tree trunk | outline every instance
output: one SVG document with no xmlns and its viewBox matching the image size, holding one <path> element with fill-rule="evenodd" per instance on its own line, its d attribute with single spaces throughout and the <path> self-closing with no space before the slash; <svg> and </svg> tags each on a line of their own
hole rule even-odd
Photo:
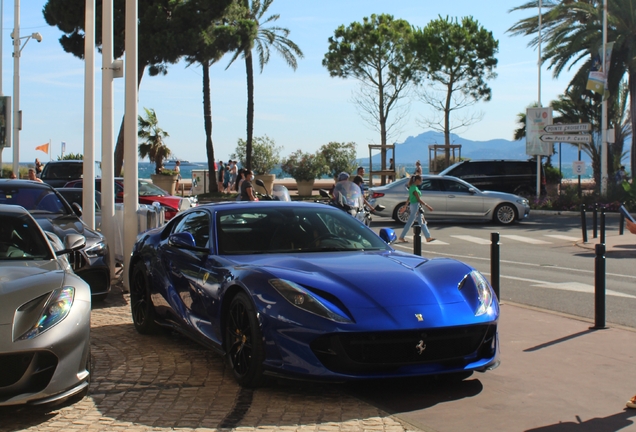
<svg viewBox="0 0 636 432">
<path fill-rule="evenodd" d="M 452 98 L 453 88 L 452 78 L 448 84 L 446 101 L 444 111 L 444 128 L 445 162 L 445 167 L 450 166 L 450 107 Z"/>
<path fill-rule="evenodd" d="M 246 151 L 246 168 L 250 171 L 252 168 L 252 154 L 253 134 L 254 112 L 254 89 L 253 66 L 253 60 L 251 55 L 251 51 L 247 51 L 245 56 L 245 60 L 247 81 L 247 128 Z M 256 173 L 259 174 L 269 174 L 267 173 Z"/>
<path fill-rule="evenodd" d="M 379 101 L 378 99 L 379 107 L 379 118 L 380 122 L 381 144 L 381 169 L 384 170 L 386 166 L 386 156 L 387 148 L 386 150 L 387 140 L 387 130 L 386 128 L 387 116 L 385 112 L 384 88 L 383 79 L 381 72 L 378 75 L 378 79 Z M 382 175 L 381 178 L 381 185 L 386 185 L 386 176 Z M 369 182 L 372 187 L 372 179 L 370 174 Z M 370 161 L 371 164 L 371 158 Z"/>
<path fill-rule="evenodd" d="M 209 173 L 214 175 L 210 175 L 210 192 L 218 192 L 217 174 L 214 168 L 214 164 L 215 158 L 212 137 L 212 124 L 211 105 L 210 86 L 209 65 L 206 61 L 201 63 L 203 74 L 203 98 L 204 120 L 204 124 L 206 139 L 206 148 L 208 163 L 208 167 Z"/>
<path fill-rule="evenodd" d="M 116 145 L 114 157 L 115 177 L 121 176 L 123 166 L 124 152 L 124 127 L 125 113 L 121 123 L 121 124 Z M 137 88 L 139 88 L 143 75 L 145 70 L 146 64 L 140 65 L 138 67 L 138 77 Z"/>
</svg>

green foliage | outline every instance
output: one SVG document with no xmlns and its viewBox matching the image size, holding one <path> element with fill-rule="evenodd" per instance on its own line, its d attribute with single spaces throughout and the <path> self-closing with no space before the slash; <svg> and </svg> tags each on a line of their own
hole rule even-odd
<svg viewBox="0 0 636 432">
<path fill-rule="evenodd" d="M 262 137 L 255 137 L 253 141 L 252 152 L 252 169 L 255 174 L 269 174 L 280 161 L 280 152 L 283 147 L 277 147 L 274 140 L 266 135 Z M 242 139 L 238 139 L 237 146 L 234 153 L 230 156 L 233 160 L 238 160 L 243 167 L 246 167 L 247 145 L 246 141 Z"/>
<path fill-rule="evenodd" d="M 155 163 L 157 173 L 160 173 L 164 161 L 171 155 L 171 151 L 164 143 L 163 139 L 170 135 L 158 126 L 158 120 L 155 111 L 151 109 L 144 108 L 147 117 L 138 116 L 138 135 L 142 140 L 139 144 L 139 154 L 142 159 L 147 157 Z"/>
<path fill-rule="evenodd" d="M 559 169 L 555 167 L 549 165 L 545 165 L 544 168 L 545 175 L 546 179 L 546 182 L 552 184 L 559 183 L 559 182 L 563 177 L 563 175 Z"/>
<path fill-rule="evenodd" d="M 357 167 L 356 158 L 356 144 L 353 142 L 345 143 L 331 142 L 324 145 L 318 150 L 324 159 L 327 166 L 326 174 L 335 179 L 341 172 L 353 173 Z"/>
<path fill-rule="evenodd" d="M 7 165 L 3 164 L 2 169 L 2 178 L 10 178 L 11 173 L 13 172 L 12 167 L 11 165 Z M 28 174 L 28 168 L 19 168 L 19 173 L 18 178 L 27 178 Z"/>
<path fill-rule="evenodd" d="M 362 23 L 354 22 L 347 27 L 341 25 L 335 31 L 333 36 L 329 38 L 329 48 L 322 61 L 323 66 L 327 68 L 331 77 L 354 78 L 359 80 L 364 88 L 361 92 L 362 96 L 356 102 L 369 123 L 375 122 L 374 127 L 380 131 L 382 145 L 387 145 L 387 131 L 400 120 L 388 122 L 391 113 L 400 107 L 399 101 L 406 96 L 412 84 L 419 82 L 421 75 L 421 66 L 415 52 L 413 32 L 411 25 L 406 20 L 396 20 L 389 14 L 374 15 L 364 18 Z"/>
<path fill-rule="evenodd" d="M 77 153 L 78 154 L 71 153 L 69 153 L 61 157 L 59 156 L 58 155 L 57 160 L 83 160 L 83 154 Z"/>
<path fill-rule="evenodd" d="M 297 181 L 310 181 L 330 172 L 330 170 L 324 158 L 320 152 L 314 154 L 306 153 L 301 150 L 298 150 L 283 160 L 281 167 L 282 171 L 288 174 Z"/>
</svg>

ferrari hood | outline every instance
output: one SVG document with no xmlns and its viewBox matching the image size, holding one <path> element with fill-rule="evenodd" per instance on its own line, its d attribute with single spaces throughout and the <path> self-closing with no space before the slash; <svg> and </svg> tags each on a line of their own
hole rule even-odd
<svg viewBox="0 0 636 432">
<path fill-rule="evenodd" d="M 243 264 L 259 267 L 274 278 L 279 278 L 293 281 L 309 288 L 327 292 L 342 300 L 346 305 L 353 305 L 357 308 L 393 307 L 411 305 L 429 305 L 457 303 L 465 301 L 458 289 L 458 284 L 473 268 L 455 260 L 442 258 L 429 260 L 420 257 L 394 252 L 381 252 L 331 253 L 293 255 L 259 256 L 245 257 Z"/>
<path fill-rule="evenodd" d="M 61 270 L 55 261 L 38 261 L 28 262 L 22 261 L 16 266 L 0 264 L 0 325 L 11 323 L 16 309 L 23 304 L 31 300 L 62 286 L 65 278 L 65 272 Z"/>
</svg>

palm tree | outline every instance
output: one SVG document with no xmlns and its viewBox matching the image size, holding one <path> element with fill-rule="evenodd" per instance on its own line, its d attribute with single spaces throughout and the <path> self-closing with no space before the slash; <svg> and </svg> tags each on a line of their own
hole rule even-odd
<svg viewBox="0 0 636 432">
<path fill-rule="evenodd" d="M 603 2 L 599 0 L 591 0 L 575 1 L 543 0 L 543 5 L 546 11 L 542 16 L 542 32 L 548 42 L 543 57 L 543 61 L 549 61 L 549 66 L 557 77 L 565 68 L 571 68 L 583 59 L 588 59 L 578 72 L 576 77 L 587 76 L 592 56 L 602 44 L 602 30 Z M 614 42 L 608 81 L 610 95 L 617 95 L 622 78 L 627 74 L 630 105 L 631 130 L 636 126 L 636 11 L 631 0 L 608 0 L 608 40 Z M 518 22 L 507 31 L 515 35 L 538 35 L 538 16 L 532 16 Z M 538 0 L 534 0 L 512 9 L 512 11 L 538 8 Z M 631 170 L 636 173 L 636 142 L 632 142 L 631 155 Z M 538 45 L 538 38 L 534 37 L 530 43 L 531 47 Z"/>
<path fill-rule="evenodd" d="M 147 157 L 156 164 L 155 172 L 159 174 L 163 165 L 163 161 L 169 157 L 171 153 L 170 149 L 164 144 L 164 139 L 170 135 L 158 126 L 158 120 L 155 111 L 151 109 L 144 108 L 147 117 L 138 116 L 138 122 L 139 128 L 138 133 L 138 137 L 143 140 L 139 145 L 139 154 L 142 159 Z"/>
<path fill-rule="evenodd" d="M 254 102 L 254 86 L 252 50 L 256 48 L 261 74 L 265 65 L 270 61 L 270 47 L 274 48 L 283 58 L 292 69 L 297 70 L 297 57 L 302 58 L 303 54 L 299 47 L 287 37 L 290 32 L 287 28 L 275 27 L 265 27 L 265 25 L 280 19 L 280 14 L 274 14 L 263 20 L 263 17 L 274 0 L 237 0 L 243 7 L 243 18 L 253 21 L 256 25 L 256 33 L 254 37 L 247 40 L 235 53 L 227 67 L 231 65 L 241 54 L 245 61 L 247 80 L 247 129 L 246 152 L 246 168 L 251 169 L 252 144 L 253 140 Z"/>
</svg>

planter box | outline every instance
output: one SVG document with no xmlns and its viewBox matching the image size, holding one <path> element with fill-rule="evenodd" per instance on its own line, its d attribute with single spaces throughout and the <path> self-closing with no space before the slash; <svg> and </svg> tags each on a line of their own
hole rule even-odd
<svg viewBox="0 0 636 432">
<path fill-rule="evenodd" d="M 177 178 L 179 176 L 175 175 L 152 174 L 151 177 L 153 184 L 169 193 L 171 195 L 175 195 Z"/>
</svg>

